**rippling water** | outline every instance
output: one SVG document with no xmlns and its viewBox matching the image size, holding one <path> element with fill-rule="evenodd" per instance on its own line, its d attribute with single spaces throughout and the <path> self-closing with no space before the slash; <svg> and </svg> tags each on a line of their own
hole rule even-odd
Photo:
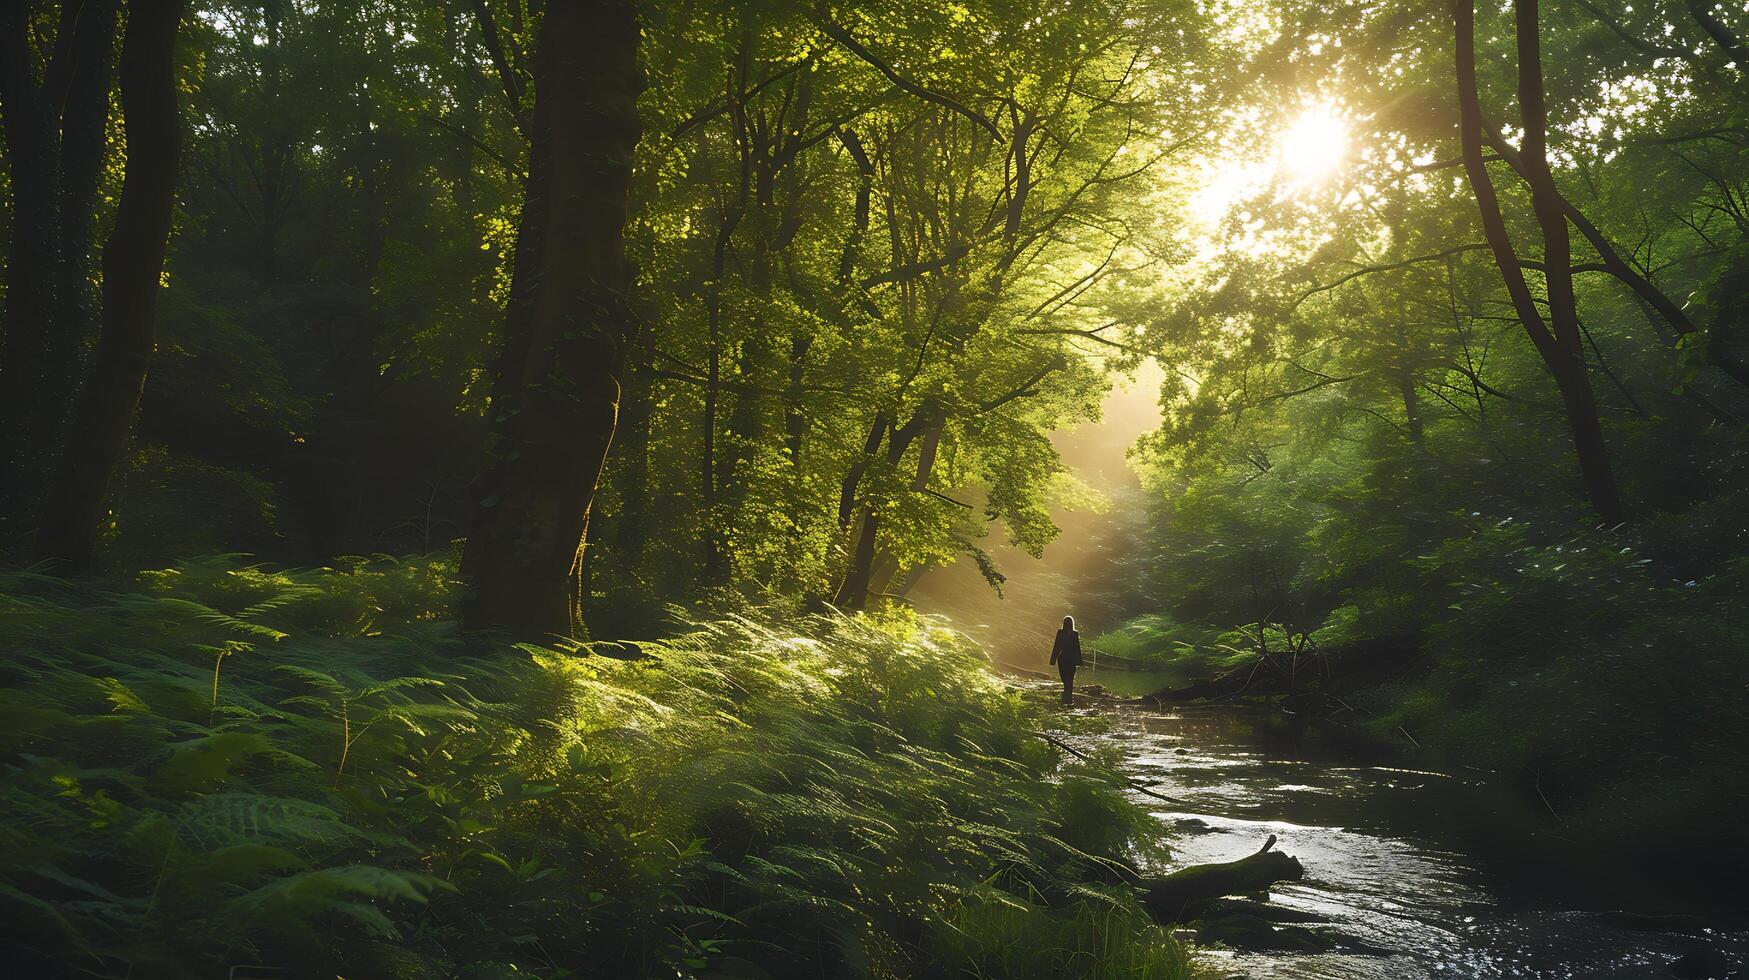
<svg viewBox="0 0 1749 980">
<path fill-rule="evenodd" d="M 1528 978 L 1539 980 L 1618 980 L 1668 977 L 1667 966 L 1696 941 L 1668 934 L 1623 932 L 1595 923 L 1591 914 L 1617 906 L 1577 885 L 1566 895 L 1543 874 L 1533 895 L 1500 869 L 1511 864 L 1477 846 L 1473 814 L 1500 801 L 1499 792 L 1477 781 L 1388 765 L 1354 765 L 1351 754 L 1311 739 L 1271 737 L 1258 718 L 1232 709 L 1189 709 L 1168 713 L 1122 709 L 1107 735 L 1064 737 L 1081 747 L 1116 742 L 1125 750 L 1128 772 L 1174 804 L 1135 794 L 1176 831 L 1175 862 L 1230 861 L 1255 851 L 1270 833 L 1278 835 L 1278 848 L 1301 859 L 1306 880 L 1272 889 L 1274 903 L 1327 917 L 1331 928 L 1349 940 L 1344 947 L 1370 951 L 1309 954 L 1203 953 L 1203 963 L 1212 977 L 1386 980 Z M 1715 932 L 1704 941 L 1724 951 L 1740 971 L 1749 954 L 1749 931 Z"/>
</svg>

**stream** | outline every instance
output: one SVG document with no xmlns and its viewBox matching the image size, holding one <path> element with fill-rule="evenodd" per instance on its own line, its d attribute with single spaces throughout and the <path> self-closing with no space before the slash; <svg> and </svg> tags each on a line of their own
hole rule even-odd
<svg viewBox="0 0 1749 980">
<path fill-rule="evenodd" d="M 1406 757 L 1342 739 L 1330 726 L 1296 726 L 1263 709 L 1185 706 L 1172 711 L 1101 707 L 1072 709 L 1106 716 L 1106 731 L 1096 735 L 1057 734 L 1080 750 L 1118 745 L 1128 775 L 1173 804 L 1136 792 L 1133 798 L 1167 824 L 1174 838 L 1174 865 L 1234 860 L 1256 851 L 1270 834 L 1305 866 L 1305 879 L 1272 888 L 1272 902 L 1330 920 L 1310 928 L 1332 932 L 1363 953 L 1233 953 L 1199 943 L 1201 975 L 1218 980 L 1621 980 L 1671 977 L 1669 965 L 1701 943 L 1723 953 L 1737 976 L 1749 959 L 1749 922 L 1741 902 L 1728 911 L 1688 893 L 1659 868 L 1604 862 L 1581 878 L 1571 857 L 1547 850 L 1555 819 L 1474 772 L 1432 773 Z M 988 556 L 1007 576 L 1001 590 L 992 589 L 973 561 L 956 561 L 898 586 L 918 611 L 940 617 L 991 651 L 1001 668 L 1030 677 L 1045 700 L 1054 688 L 1046 661 L 1060 617 L 1073 613 L 1088 638 L 1120 625 L 1137 611 L 1164 607 L 1165 597 L 1150 595 L 1136 562 L 1148 509 L 1125 452 L 1140 435 L 1159 426 L 1160 369 L 1149 361 L 1138 381 L 1117 384 L 1102 403 L 1101 420 L 1051 434 L 1067 470 L 1111 502 L 1105 509 L 1052 506 L 1052 518 L 1063 531 L 1039 559 L 999 536 L 986 543 Z M 1597 922 L 1594 914 L 1619 909 L 1642 913 L 1691 913 L 1730 929 L 1695 938 L 1663 932 L 1626 932 Z M 1186 678 L 1088 671 L 1080 681 L 1130 696 L 1184 682 Z M 1717 874 L 1740 893 L 1745 869 L 1720 869 Z"/>
<path fill-rule="evenodd" d="M 1275 953 L 1199 951 L 1200 966 L 1208 977 L 1253 980 L 1387 980 L 1518 978 L 1593 980 L 1670 977 L 1669 965 L 1698 944 L 1695 939 L 1666 933 L 1620 931 L 1593 920 L 1594 913 L 1622 907 L 1622 900 L 1544 870 L 1526 869 L 1476 831 L 1478 813 L 1508 804 L 1503 791 L 1479 779 L 1407 768 L 1401 760 L 1372 758 L 1315 726 L 1286 726 L 1268 712 L 1222 707 L 1188 707 L 1166 712 L 1123 707 L 1080 709 L 1110 714 L 1105 734 L 1061 736 L 1083 750 L 1118 744 L 1129 776 L 1174 803 L 1132 793 L 1174 831 L 1174 865 L 1233 860 L 1254 852 L 1270 833 L 1279 836 L 1278 849 L 1301 859 L 1305 881 L 1278 885 L 1270 893 L 1275 904 L 1324 916 L 1348 945 L 1377 952 Z M 1749 932 L 1738 921 L 1731 930 L 1707 934 L 1703 942 L 1723 952 L 1738 972 L 1749 958 Z M 1687 908 L 1637 907 L 1638 912 L 1695 911 Z"/>
</svg>

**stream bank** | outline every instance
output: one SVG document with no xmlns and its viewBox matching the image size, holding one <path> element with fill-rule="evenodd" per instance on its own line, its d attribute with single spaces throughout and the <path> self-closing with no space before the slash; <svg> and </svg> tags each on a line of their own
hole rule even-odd
<svg viewBox="0 0 1749 980">
<path fill-rule="evenodd" d="M 1121 747 L 1124 771 L 1141 787 L 1133 795 L 1175 832 L 1175 865 L 1228 861 L 1250 854 L 1269 835 L 1305 865 L 1305 879 L 1272 888 L 1273 905 L 1324 919 L 1347 951 L 1311 952 L 1231 952 L 1207 945 L 1200 954 L 1209 976 L 1253 980 L 1646 980 L 1670 977 L 1672 964 L 1698 950 L 1714 950 L 1734 972 L 1702 971 L 1691 975 L 1739 975 L 1749 954 L 1749 927 L 1715 904 L 1684 896 L 1652 868 L 1613 867 L 1614 889 L 1524 862 L 1525 844 L 1488 829 L 1506 825 L 1520 801 L 1480 777 L 1424 770 L 1332 735 L 1327 728 L 1286 723 L 1280 715 L 1259 708 L 1191 706 L 1156 712 L 1122 705 L 1075 708 L 1107 715 L 1110 729 L 1101 735 L 1061 735 L 1083 751 L 1114 743 Z M 1655 924 L 1604 916 L 1621 909 L 1636 913 L 1693 913 L 1711 927 L 1700 935 L 1619 928 Z"/>
</svg>

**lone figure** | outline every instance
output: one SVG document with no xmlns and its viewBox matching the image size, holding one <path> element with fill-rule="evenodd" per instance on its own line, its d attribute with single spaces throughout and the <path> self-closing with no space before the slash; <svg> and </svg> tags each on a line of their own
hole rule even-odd
<svg viewBox="0 0 1749 980">
<path fill-rule="evenodd" d="M 1057 665 L 1063 685 L 1062 702 L 1064 706 L 1071 706 L 1075 671 L 1082 661 L 1079 633 L 1075 630 L 1073 616 L 1065 616 L 1062 628 L 1057 632 L 1049 663 Z"/>
</svg>

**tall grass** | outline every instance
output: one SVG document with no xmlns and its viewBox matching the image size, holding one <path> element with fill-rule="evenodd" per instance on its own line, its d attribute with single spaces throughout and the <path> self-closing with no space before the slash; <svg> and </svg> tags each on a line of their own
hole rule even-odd
<svg viewBox="0 0 1749 980">
<path fill-rule="evenodd" d="M 304 572 L 267 571 L 225 556 L 143 574 L 134 584 L 78 585 L 19 572 L 0 576 L 0 806 L 0 939 L 31 975 L 214 977 L 244 966 L 295 975 L 400 976 L 1032 977 L 1182 977 L 1183 954 L 1124 888 L 1125 864 L 1161 847 L 1153 822 L 1123 800 L 1109 774 L 1063 761 L 1026 731 L 1037 724 L 1019 697 L 992 679 L 979 654 L 946 631 L 907 619 L 719 617 L 657 643 L 484 649 L 467 645 L 444 615 L 455 587 L 443 563 L 378 560 Z"/>
</svg>

